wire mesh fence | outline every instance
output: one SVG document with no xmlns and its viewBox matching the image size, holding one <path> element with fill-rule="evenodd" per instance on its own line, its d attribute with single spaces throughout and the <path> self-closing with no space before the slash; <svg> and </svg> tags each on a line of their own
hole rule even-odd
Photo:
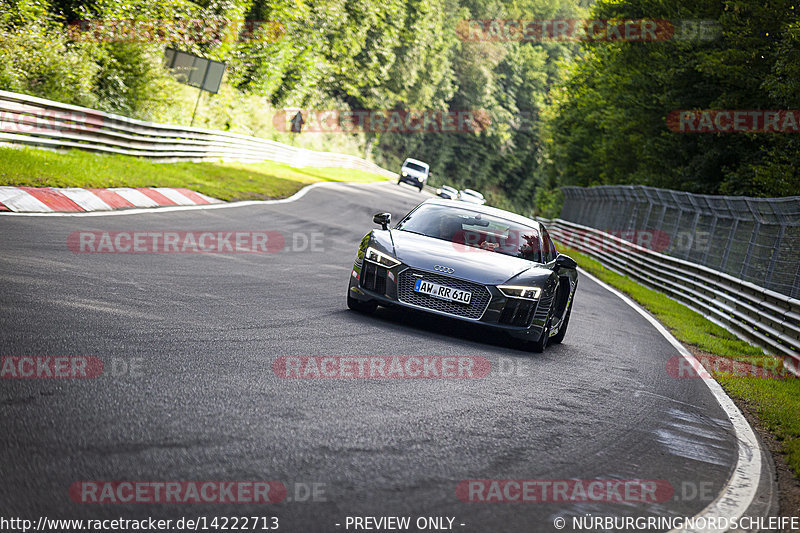
<svg viewBox="0 0 800 533">
<path fill-rule="evenodd" d="M 561 215 L 561 219 L 611 232 L 625 239 L 670 255 L 715 269 L 793 298 L 800 298 L 800 196 L 770 199 L 742 197 L 702 195 L 643 186 L 620 186 L 563 187 L 565 200 Z M 651 245 L 656 239 L 660 243 L 657 248 Z"/>
</svg>

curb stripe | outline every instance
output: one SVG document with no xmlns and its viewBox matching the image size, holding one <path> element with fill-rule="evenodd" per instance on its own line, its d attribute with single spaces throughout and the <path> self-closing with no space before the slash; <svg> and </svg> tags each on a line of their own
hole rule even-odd
<svg viewBox="0 0 800 533">
<path fill-rule="evenodd" d="M 116 210 L 141 207 L 148 208 L 186 208 L 224 204 L 221 200 L 203 195 L 185 188 L 154 187 L 150 188 L 82 188 L 74 187 L 64 188 L 17 186 L 0 186 L 0 213 L 36 214 L 49 213 L 79 213 L 108 212 Z"/>
<path fill-rule="evenodd" d="M 114 209 L 131 208 L 136 206 L 128 201 L 116 192 L 109 189 L 87 189 L 90 191 L 101 199 L 105 203 Z"/>
<path fill-rule="evenodd" d="M 206 205 L 212 203 L 207 197 L 189 189 L 183 188 L 176 188 L 175 190 L 179 192 L 185 196 L 192 201 L 197 205 Z"/>
<path fill-rule="evenodd" d="M 146 196 L 154 201 L 158 205 L 163 206 L 167 206 L 176 205 L 176 203 L 159 192 L 151 188 L 137 188 L 137 190 Z"/>
<path fill-rule="evenodd" d="M 162 195 L 177 205 L 195 205 L 196 203 L 176 189 L 155 187 L 152 190 Z"/>
<path fill-rule="evenodd" d="M 80 206 L 59 191 L 48 188 L 20 187 L 18 188 L 26 192 L 47 206 L 53 211 L 68 212 L 80 212 L 85 211 Z"/>
<path fill-rule="evenodd" d="M 138 190 L 139 189 L 127 188 L 116 188 L 110 190 L 115 192 L 136 207 L 157 207 L 158 203 Z"/>
<path fill-rule="evenodd" d="M 64 189 L 60 189 L 59 191 L 82 208 L 83 211 L 106 211 L 111 210 L 111 207 L 91 191 L 80 188 L 68 188 Z"/>
<path fill-rule="evenodd" d="M 9 211 L 18 212 L 27 212 L 46 213 L 53 212 L 50 208 L 26 192 L 16 187 L 0 187 L 0 202 L 7 207 Z"/>
</svg>

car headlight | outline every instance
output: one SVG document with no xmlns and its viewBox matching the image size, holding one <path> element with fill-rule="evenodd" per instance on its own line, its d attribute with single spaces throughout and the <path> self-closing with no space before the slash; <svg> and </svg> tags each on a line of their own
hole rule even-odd
<svg viewBox="0 0 800 533">
<path fill-rule="evenodd" d="M 497 287 L 505 296 L 533 300 L 537 300 L 541 293 L 541 288 L 537 287 L 510 285 L 498 285 Z"/>
<path fill-rule="evenodd" d="M 407 172 L 402 172 L 402 176 L 405 177 L 407 177 L 408 176 Z"/>
<path fill-rule="evenodd" d="M 402 263 L 401 262 L 390 256 L 371 247 L 368 247 L 365 253 L 365 259 L 372 262 L 379 264 L 388 268 L 392 268 Z"/>
</svg>

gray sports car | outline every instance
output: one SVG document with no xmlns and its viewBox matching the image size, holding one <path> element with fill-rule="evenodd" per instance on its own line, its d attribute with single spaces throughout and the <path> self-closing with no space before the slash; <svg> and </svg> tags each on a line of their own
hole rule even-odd
<svg viewBox="0 0 800 533">
<path fill-rule="evenodd" d="M 361 241 L 349 283 L 347 302 L 349 309 L 369 313 L 379 306 L 399 306 L 447 316 L 503 330 L 513 337 L 525 340 L 532 350 L 540 352 L 549 344 L 563 341 L 568 324 L 577 283 L 577 263 L 569 257 L 558 253 L 545 227 L 536 221 L 502 210 L 486 206 L 470 205 L 439 199 L 431 199 L 420 204 L 390 230 L 390 213 L 375 214 L 374 222 L 382 227 L 371 231 Z"/>
</svg>

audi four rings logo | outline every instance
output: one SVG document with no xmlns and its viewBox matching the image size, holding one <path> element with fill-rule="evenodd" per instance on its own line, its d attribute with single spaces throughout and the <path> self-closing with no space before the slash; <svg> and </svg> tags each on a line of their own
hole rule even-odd
<svg viewBox="0 0 800 533">
<path fill-rule="evenodd" d="M 434 270 L 444 273 L 454 273 L 454 269 L 449 267 L 447 267 L 440 265 L 434 265 Z"/>
</svg>

